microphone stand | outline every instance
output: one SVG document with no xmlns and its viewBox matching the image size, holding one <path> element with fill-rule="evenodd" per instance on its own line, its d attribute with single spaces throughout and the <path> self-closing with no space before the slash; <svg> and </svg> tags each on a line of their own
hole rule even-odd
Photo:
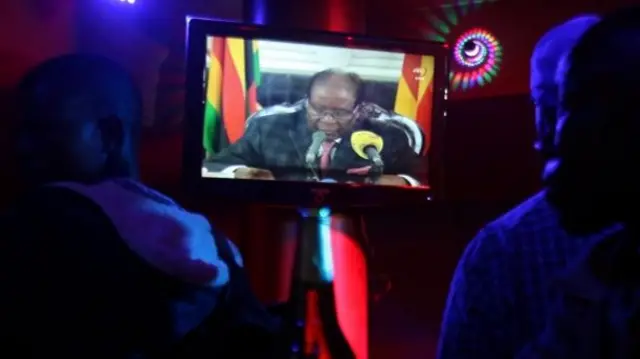
<svg viewBox="0 0 640 359">
<path fill-rule="evenodd" d="M 305 161 L 306 166 L 311 176 L 308 176 L 307 178 L 316 182 L 320 182 L 320 176 L 318 175 L 318 171 L 314 162 L 315 161 Z"/>
<path fill-rule="evenodd" d="M 288 359 L 317 359 L 319 348 L 313 346 L 318 343 L 307 343 L 307 331 L 313 323 L 308 322 L 308 314 L 310 310 L 318 309 L 322 330 L 329 351 L 331 359 L 356 359 L 338 324 L 334 305 L 333 282 L 333 265 L 331 247 L 331 211 L 327 208 L 320 209 L 299 209 L 299 214 L 294 269 L 292 280 L 290 298 L 294 308 L 288 327 L 290 342 L 290 346 Z M 308 300 L 311 292 L 317 299 L 314 304 Z M 319 308 L 310 308 L 315 305 Z"/>
<path fill-rule="evenodd" d="M 306 332 L 308 327 L 307 314 L 309 305 L 308 292 L 321 285 L 323 274 L 320 267 L 322 252 L 322 241 L 327 239 L 321 238 L 322 226 L 330 225 L 330 219 L 326 213 L 316 209 L 299 209 L 299 222 L 297 232 L 297 240 L 294 267 L 294 274 L 291 287 L 291 300 L 294 305 L 293 317 L 289 327 L 291 340 L 290 359 L 317 359 L 318 355 L 315 351 L 311 353 L 306 352 L 310 343 L 307 343 Z M 330 282 L 332 278 L 327 276 L 328 273 L 324 273 L 325 280 Z"/>
<path fill-rule="evenodd" d="M 376 161 L 372 161 L 372 164 L 371 169 L 369 173 L 369 179 L 370 183 L 374 184 L 377 183 L 378 179 L 383 175 L 384 171 L 384 164 L 381 162 Z"/>
</svg>

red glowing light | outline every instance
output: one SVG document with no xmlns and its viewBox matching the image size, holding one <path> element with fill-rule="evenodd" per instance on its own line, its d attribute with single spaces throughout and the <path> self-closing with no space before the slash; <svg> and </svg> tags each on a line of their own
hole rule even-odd
<svg viewBox="0 0 640 359">
<path fill-rule="evenodd" d="M 357 245 L 355 240 L 344 233 L 340 231 L 333 230 L 331 234 L 332 251 L 335 277 L 334 282 L 335 303 L 338 321 L 347 341 L 358 359 L 368 359 L 368 338 L 368 277 L 366 260 L 361 249 Z"/>
</svg>

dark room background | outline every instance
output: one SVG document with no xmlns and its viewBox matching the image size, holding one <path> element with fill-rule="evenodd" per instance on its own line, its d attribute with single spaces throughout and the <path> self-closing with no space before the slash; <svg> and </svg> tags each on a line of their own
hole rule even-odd
<svg viewBox="0 0 640 359">
<path fill-rule="evenodd" d="M 376 263 L 392 278 L 393 288 L 379 304 L 381 315 L 373 334 L 375 339 L 374 358 L 432 358 L 449 281 L 457 260 L 466 243 L 482 225 L 538 189 L 539 160 L 533 150 L 533 114 L 528 95 L 529 57 L 536 40 L 552 26 L 580 13 L 608 11 L 612 6 L 597 0 L 500 0 L 477 2 L 437 0 L 245 0 L 139 0 L 131 7 L 116 0 L 5 0 L 0 2 L 0 119 L 2 123 L 0 142 L 3 187 L 0 192 L 4 204 L 15 192 L 12 181 L 11 130 L 15 116 L 11 107 L 12 88 L 27 70 L 48 58 L 71 52 L 88 52 L 106 55 L 129 69 L 144 92 L 146 132 L 141 155 L 143 180 L 173 195 L 181 198 L 180 175 L 182 105 L 183 101 L 184 16 L 188 13 L 230 20 L 257 20 L 277 26 L 345 31 L 376 36 L 425 39 L 436 33 L 452 45 L 458 35 L 472 28 L 482 28 L 492 33 L 503 47 L 503 58 L 498 75 L 486 86 L 451 93 L 446 126 L 445 165 L 447 204 L 390 212 L 379 210 L 366 212 L 370 240 L 375 246 Z M 264 300 L 274 300 L 269 252 L 279 234 L 278 219 L 286 214 L 258 206 L 231 206 L 227 203 L 210 203 L 184 198 L 187 202 L 205 212 L 242 247 L 256 289 Z M 265 9 L 257 15 L 255 8 Z"/>
</svg>

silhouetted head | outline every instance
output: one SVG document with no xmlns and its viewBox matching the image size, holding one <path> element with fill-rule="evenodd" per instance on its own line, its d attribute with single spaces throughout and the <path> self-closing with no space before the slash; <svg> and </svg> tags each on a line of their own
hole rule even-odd
<svg viewBox="0 0 640 359">
<path fill-rule="evenodd" d="M 560 75 L 560 104 L 557 145 L 560 164 L 550 183 L 550 197 L 578 230 L 593 230 L 617 221 L 635 221 L 638 212 L 633 209 L 640 204 L 640 115 L 638 84 L 640 80 L 640 6 L 612 13 L 585 33 L 566 60 L 566 68 Z"/>
<path fill-rule="evenodd" d="M 90 55 L 66 55 L 48 61 L 28 73 L 18 86 L 18 102 L 21 118 L 18 125 L 17 152 L 22 179 L 32 184 L 62 181 L 96 182 L 109 177 L 128 177 L 137 175 L 137 148 L 141 122 L 141 97 L 131 78 L 125 70 L 108 59 Z"/>
<path fill-rule="evenodd" d="M 600 18 L 594 15 L 579 16 L 551 29 L 539 40 L 534 49 L 531 59 L 531 67 L 530 82 L 531 94 L 535 107 L 535 113 L 537 136 L 535 147 L 541 154 L 546 163 L 543 177 L 547 177 L 555 166 L 556 149 L 554 143 L 557 122 L 558 88 L 555 77 L 558 67 L 562 60 L 576 44 L 581 36 L 592 26 L 598 22 Z"/>
<path fill-rule="evenodd" d="M 338 138 L 348 131 L 353 127 L 356 117 L 356 110 L 362 99 L 363 87 L 363 82 L 357 74 L 344 72 L 339 70 L 330 69 L 314 74 L 310 80 L 307 95 L 308 99 L 307 114 L 309 126 L 314 130 L 324 131 L 328 138 L 333 139 Z"/>
</svg>

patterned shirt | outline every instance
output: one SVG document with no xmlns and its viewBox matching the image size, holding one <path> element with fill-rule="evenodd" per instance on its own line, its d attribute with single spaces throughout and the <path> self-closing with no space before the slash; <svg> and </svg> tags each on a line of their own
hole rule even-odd
<svg viewBox="0 0 640 359">
<path fill-rule="evenodd" d="M 618 229 L 613 228 L 596 235 L 580 237 L 570 235 L 561 228 L 555 211 L 547 201 L 544 192 L 540 192 L 527 200 L 480 231 L 467 247 L 454 274 L 444 315 L 438 355 L 438 359 L 468 359 L 472 358 L 511 359 L 529 342 L 535 339 L 544 330 L 549 311 L 556 295 L 551 289 L 550 282 L 568 263 L 576 258 L 586 246 Z"/>
</svg>

